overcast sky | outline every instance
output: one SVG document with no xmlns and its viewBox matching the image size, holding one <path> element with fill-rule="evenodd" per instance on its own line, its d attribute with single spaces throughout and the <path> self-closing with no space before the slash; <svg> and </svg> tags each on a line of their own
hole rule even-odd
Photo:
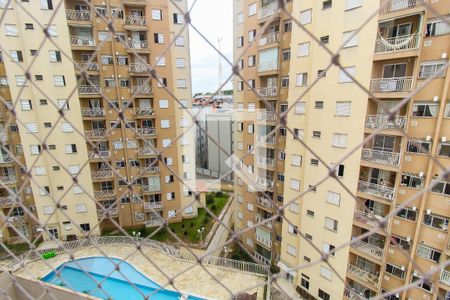
<svg viewBox="0 0 450 300">
<path fill-rule="evenodd" d="M 233 38 L 233 31 L 232 0 L 197 0 L 191 14 L 192 24 L 213 44 L 217 47 L 218 43 L 218 38 L 222 38 L 221 52 L 232 62 Z M 219 86 L 219 56 L 217 52 L 207 44 L 197 32 L 191 26 L 190 31 L 190 38 L 192 71 L 193 93 L 200 92 L 215 92 Z M 223 71 L 222 81 L 224 81 L 231 73 L 231 67 L 222 59 Z M 188 0 L 189 6 L 193 4 L 193 0 Z M 232 88 L 230 82 L 225 88 Z"/>
</svg>

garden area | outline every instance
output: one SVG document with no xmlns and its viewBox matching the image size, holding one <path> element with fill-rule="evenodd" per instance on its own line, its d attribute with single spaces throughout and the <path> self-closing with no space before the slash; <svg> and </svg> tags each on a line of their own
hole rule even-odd
<svg viewBox="0 0 450 300">
<path fill-rule="evenodd" d="M 204 227 L 204 230 L 202 234 L 202 239 L 205 239 L 207 235 L 213 226 L 214 220 L 212 216 L 206 212 L 205 208 L 198 208 L 198 217 L 190 219 L 186 219 L 178 223 L 173 223 L 168 225 L 169 230 L 184 242 L 191 243 L 200 243 L 201 237 L 198 231 Z M 177 242 L 177 239 L 173 235 L 168 232 L 167 228 L 144 228 L 135 228 L 126 230 L 129 235 L 135 234 L 155 240 L 163 242 Z M 228 201 L 229 195 L 222 192 L 216 192 L 206 194 L 206 206 L 214 215 L 218 216 Z M 103 232 L 103 235 L 119 235 L 123 234 L 117 231 L 110 232 Z"/>
</svg>

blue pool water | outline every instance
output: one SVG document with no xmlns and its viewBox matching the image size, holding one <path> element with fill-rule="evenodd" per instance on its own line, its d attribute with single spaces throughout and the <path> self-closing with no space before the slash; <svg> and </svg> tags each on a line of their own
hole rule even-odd
<svg viewBox="0 0 450 300">
<path fill-rule="evenodd" d="M 90 257 L 88 258 L 78 259 L 74 262 L 67 262 L 61 265 L 56 269 L 45 276 L 42 280 L 46 282 L 81 292 L 104 299 L 123 300 L 121 299 L 134 300 L 145 299 L 143 295 L 147 296 L 153 300 L 164 300 L 181 299 L 180 293 L 163 289 L 156 291 L 160 286 L 146 277 L 125 261 L 119 259 L 102 257 Z M 200 300 L 202 299 L 188 295 L 187 299 L 192 300 Z M 120 267 L 120 272 L 114 269 L 116 264 Z M 60 272 L 60 276 L 55 275 L 56 270 Z M 101 289 L 96 285 L 101 282 Z M 89 277 L 86 273 L 89 273 Z"/>
</svg>

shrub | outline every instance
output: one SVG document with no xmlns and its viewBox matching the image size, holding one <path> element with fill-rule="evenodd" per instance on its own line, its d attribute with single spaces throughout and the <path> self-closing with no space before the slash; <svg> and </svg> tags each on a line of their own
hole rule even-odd
<svg viewBox="0 0 450 300">
<path fill-rule="evenodd" d="M 217 191 L 215 194 L 216 197 L 223 197 L 223 192 L 221 191 Z"/>
<path fill-rule="evenodd" d="M 212 194 L 208 194 L 206 197 L 206 204 L 209 205 L 214 203 L 214 196 Z"/>
<path fill-rule="evenodd" d="M 187 236 L 188 235 L 188 231 L 184 231 L 183 234 L 185 236 Z"/>
<path fill-rule="evenodd" d="M 190 227 L 194 227 L 194 222 L 190 222 Z"/>
<path fill-rule="evenodd" d="M 211 209 L 214 213 L 216 211 L 217 207 L 215 204 L 211 206 Z"/>
<path fill-rule="evenodd" d="M 185 224 L 183 224 L 182 223 L 181 228 L 185 228 Z"/>
</svg>

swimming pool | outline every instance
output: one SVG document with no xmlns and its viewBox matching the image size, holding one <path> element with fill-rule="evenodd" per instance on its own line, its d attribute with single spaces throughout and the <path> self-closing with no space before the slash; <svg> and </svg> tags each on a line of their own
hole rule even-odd
<svg viewBox="0 0 450 300">
<path fill-rule="evenodd" d="M 41 279 L 43 281 L 97 297 L 104 299 L 111 299 L 118 300 L 122 299 L 133 300 L 144 299 L 144 295 L 149 297 L 149 299 L 160 300 L 181 299 L 182 294 L 176 292 L 163 289 L 156 291 L 160 286 L 146 277 L 125 261 L 116 258 L 96 257 L 90 257 L 64 263 Z M 202 298 L 184 295 L 183 296 L 190 300 L 202 300 Z M 120 273 L 115 269 L 115 265 L 120 265 Z M 60 271 L 60 276 L 56 276 L 56 271 Z M 101 289 L 96 286 L 101 282 Z M 129 283 L 132 282 L 136 287 Z M 89 277 L 86 273 L 89 273 Z"/>
</svg>

